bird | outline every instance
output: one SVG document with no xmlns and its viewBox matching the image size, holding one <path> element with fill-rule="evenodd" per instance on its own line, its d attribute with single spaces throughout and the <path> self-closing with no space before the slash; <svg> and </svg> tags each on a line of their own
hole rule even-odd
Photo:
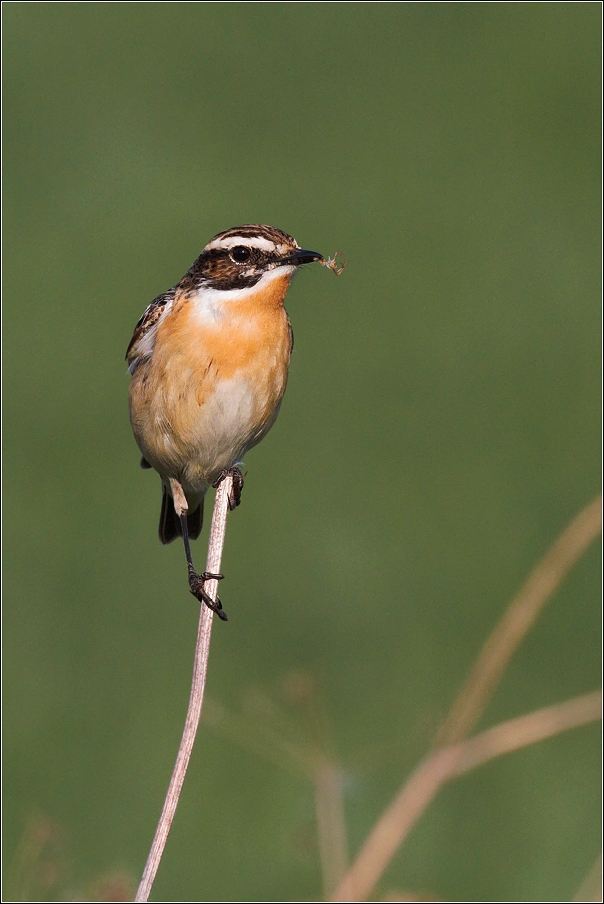
<svg viewBox="0 0 604 904">
<path fill-rule="evenodd" d="M 204 499 L 209 487 L 218 485 L 228 473 L 234 477 L 228 505 L 231 510 L 239 504 L 243 485 L 242 458 L 266 436 L 276 420 L 286 387 L 293 342 L 293 330 L 283 303 L 292 278 L 301 265 L 326 261 L 320 253 L 302 249 L 292 236 L 272 226 L 251 224 L 231 228 L 214 236 L 178 283 L 152 301 L 136 324 L 126 355 L 130 375 L 129 410 L 134 437 L 142 455 L 140 467 L 158 472 L 163 489 L 158 539 L 165 545 L 182 536 L 186 555 L 190 592 L 223 619 L 227 620 L 219 598 L 214 602 L 204 590 L 205 581 L 223 576 L 195 572 L 189 541 L 197 538 L 202 530 Z"/>
</svg>

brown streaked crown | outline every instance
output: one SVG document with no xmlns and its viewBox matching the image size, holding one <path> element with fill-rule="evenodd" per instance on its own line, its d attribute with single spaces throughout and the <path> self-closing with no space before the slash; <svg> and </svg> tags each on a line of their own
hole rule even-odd
<svg viewBox="0 0 604 904">
<path fill-rule="evenodd" d="M 287 248 L 298 248 L 299 246 L 294 238 L 281 230 L 277 228 L 266 225 L 256 224 L 251 224 L 232 228 L 218 234 L 211 239 L 204 250 L 212 246 L 216 243 L 222 243 L 234 238 L 251 239 L 257 238 L 266 240 L 277 246 L 283 245 Z"/>
</svg>

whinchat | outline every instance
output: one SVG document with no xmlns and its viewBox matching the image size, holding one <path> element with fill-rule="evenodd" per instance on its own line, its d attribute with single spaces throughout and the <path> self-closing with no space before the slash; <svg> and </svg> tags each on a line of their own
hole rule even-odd
<svg viewBox="0 0 604 904">
<path fill-rule="evenodd" d="M 163 493 L 158 537 L 165 544 L 183 537 L 191 592 L 226 620 L 220 601 L 213 603 L 202 587 L 210 575 L 195 572 L 188 540 L 198 538 L 202 525 L 205 493 L 228 472 L 235 476 L 229 505 L 233 508 L 239 504 L 243 478 L 239 467 L 246 452 L 262 440 L 275 422 L 286 386 L 294 335 L 283 302 L 293 275 L 300 265 L 325 260 L 320 253 L 301 249 L 293 237 L 276 228 L 262 225 L 245 225 L 222 232 L 211 240 L 178 284 L 152 301 L 136 325 L 126 356 L 132 378 L 129 395 L 130 417 L 135 438 L 142 454 L 141 467 L 155 469 L 161 477 Z"/>
</svg>

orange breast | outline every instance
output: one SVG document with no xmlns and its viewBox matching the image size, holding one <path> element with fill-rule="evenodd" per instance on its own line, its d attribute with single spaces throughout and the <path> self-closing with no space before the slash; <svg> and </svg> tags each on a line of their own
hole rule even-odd
<svg viewBox="0 0 604 904">
<path fill-rule="evenodd" d="M 143 453 L 160 472 L 175 477 L 190 471 L 190 484 L 207 482 L 214 471 L 230 465 L 263 437 L 274 422 L 286 385 L 290 354 L 290 328 L 283 302 L 291 277 L 286 274 L 275 279 L 261 292 L 244 294 L 239 298 L 222 293 L 219 307 L 213 313 L 199 293 L 176 299 L 173 310 L 160 326 L 150 361 L 134 374 L 131 393 L 132 422 Z"/>
<path fill-rule="evenodd" d="M 239 300 L 223 302 L 218 316 L 212 317 L 204 315 L 203 303 L 190 296 L 177 301 L 171 315 L 159 328 L 154 353 L 169 373 L 169 380 L 181 381 L 176 368 L 181 368 L 186 380 L 193 376 L 198 402 L 203 403 L 204 387 L 210 388 L 215 378 L 229 379 L 242 372 L 250 381 L 268 389 L 273 382 L 280 384 L 287 373 L 290 353 L 290 337 L 288 319 L 282 303 L 290 281 L 289 274 L 272 281 L 264 291 L 251 294 Z"/>
</svg>

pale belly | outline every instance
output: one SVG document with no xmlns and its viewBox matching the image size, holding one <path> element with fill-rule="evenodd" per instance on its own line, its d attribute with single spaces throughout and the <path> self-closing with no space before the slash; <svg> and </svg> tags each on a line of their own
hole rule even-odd
<svg viewBox="0 0 604 904">
<path fill-rule="evenodd" d="M 194 380 L 186 381 L 172 394 L 165 393 L 165 383 L 161 392 L 152 393 L 149 388 L 152 381 L 137 373 L 131 384 L 131 419 L 138 445 L 146 459 L 164 479 L 177 478 L 188 496 L 200 497 L 223 471 L 240 462 L 245 453 L 264 437 L 276 419 L 285 387 L 287 374 L 279 369 L 268 369 L 261 380 L 249 381 L 239 372 L 229 377 L 215 380 L 200 391 Z"/>
</svg>

